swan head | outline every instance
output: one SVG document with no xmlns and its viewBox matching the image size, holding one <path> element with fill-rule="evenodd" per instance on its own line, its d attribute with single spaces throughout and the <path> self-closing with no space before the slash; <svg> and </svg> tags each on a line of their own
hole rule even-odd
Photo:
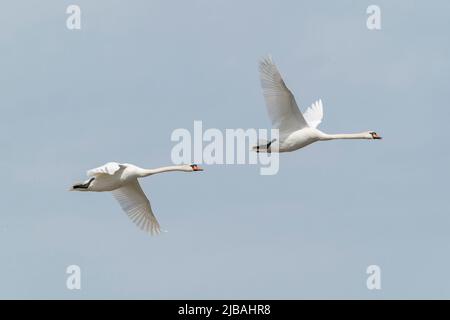
<svg viewBox="0 0 450 320">
<path fill-rule="evenodd" d="M 192 172 L 199 171 L 203 171 L 202 167 L 201 169 L 197 164 L 192 164 L 187 166 L 189 167 L 188 171 L 194 171 Z"/>
<path fill-rule="evenodd" d="M 382 139 L 382 137 L 378 135 L 375 131 L 371 131 L 369 132 L 370 138 L 371 139 L 378 139 L 376 140 Z"/>
</svg>

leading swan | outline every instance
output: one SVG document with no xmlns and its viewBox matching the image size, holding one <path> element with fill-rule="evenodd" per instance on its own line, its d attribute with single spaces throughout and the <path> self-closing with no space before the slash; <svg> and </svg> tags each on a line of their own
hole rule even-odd
<svg viewBox="0 0 450 320">
<path fill-rule="evenodd" d="M 290 152 L 304 147 L 314 142 L 339 139 L 381 139 L 380 135 L 373 131 L 349 134 L 327 134 L 317 129 L 323 118 L 323 107 L 321 99 L 317 101 L 302 114 L 299 109 L 293 95 L 284 82 L 275 64 L 274 64 L 270 56 L 261 61 L 259 67 L 261 84 L 269 116 L 271 120 L 273 129 L 279 129 L 279 142 L 275 139 L 269 142 L 253 147 L 256 152 Z"/>
<path fill-rule="evenodd" d="M 164 172 L 179 171 L 187 172 L 204 171 L 195 164 L 189 165 L 182 165 L 163 167 L 155 169 L 144 169 L 131 164 L 123 163 L 110 162 L 102 166 L 90 170 L 86 173 L 90 178 L 86 181 L 72 186 L 71 191 L 88 191 L 99 192 L 110 191 L 119 203 L 121 207 L 138 227 L 147 232 L 154 234 L 160 233 L 160 226 L 152 210 L 150 203 L 139 184 L 138 179 L 144 177 Z"/>
</svg>

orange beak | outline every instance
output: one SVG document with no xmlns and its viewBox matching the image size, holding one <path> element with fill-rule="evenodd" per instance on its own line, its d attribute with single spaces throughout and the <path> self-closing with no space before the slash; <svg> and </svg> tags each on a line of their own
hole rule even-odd
<svg viewBox="0 0 450 320">
<path fill-rule="evenodd" d="M 194 164 L 195 165 L 191 165 L 191 166 L 194 172 L 195 171 L 203 171 L 203 169 L 198 166 Z"/>
<path fill-rule="evenodd" d="M 373 133 L 372 135 L 373 139 L 381 139 L 383 138 L 376 133 Z"/>
</svg>

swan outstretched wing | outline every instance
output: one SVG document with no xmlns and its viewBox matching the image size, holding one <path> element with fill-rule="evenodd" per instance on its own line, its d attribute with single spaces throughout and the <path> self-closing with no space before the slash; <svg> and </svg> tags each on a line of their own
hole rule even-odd
<svg viewBox="0 0 450 320">
<path fill-rule="evenodd" d="M 306 121 L 310 127 L 315 128 L 320 124 L 323 118 L 323 105 L 321 100 L 319 100 L 315 102 L 303 113 L 303 116 Z"/>
<path fill-rule="evenodd" d="M 260 61 L 259 67 L 261 84 L 269 116 L 272 122 L 272 127 L 280 130 L 280 134 L 286 134 L 307 127 L 308 125 L 298 107 L 294 97 L 290 90 L 286 86 L 276 66 L 270 56 Z"/>
<path fill-rule="evenodd" d="M 116 172 L 125 167 L 124 165 L 114 162 L 109 162 L 102 166 L 87 171 L 87 175 L 90 177 L 94 177 L 98 175 L 103 174 L 114 175 Z"/>
<path fill-rule="evenodd" d="M 160 226 L 155 216 L 152 211 L 150 203 L 143 191 L 137 180 L 135 180 L 113 191 L 112 192 L 113 196 L 119 203 L 121 207 L 135 224 L 141 229 L 152 234 L 160 234 Z"/>
</svg>

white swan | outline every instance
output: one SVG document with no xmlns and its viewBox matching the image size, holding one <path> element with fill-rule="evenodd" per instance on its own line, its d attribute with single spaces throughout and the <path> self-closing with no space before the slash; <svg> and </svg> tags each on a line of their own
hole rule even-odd
<svg viewBox="0 0 450 320">
<path fill-rule="evenodd" d="M 275 64 L 274 64 L 270 56 L 261 61 L 259 66 L 261 83 L 268 112 L 274 129 L 279 129 L 279 141 L 273 140 L 252 148 L 258 152 L 290 152 L 304 147 L 317 141 L 321 141 L 339 139 L 382 139 L 376 132 L 372 131 L 350 134 L 327 134 L 317 129 L 323 118 L 323 108 L 321 99 L 317 101 L 302 114 L 297 105 L 294 96 L 286 86 Z"/>
<path fill-rule="evenodd" d="M 96 192 L 111 191 L 113 195 L 119 203 L 122 208 L 132 220 L 135 224 L 145 231 L 154 234 L 160 233 L 160 226 L 155 216 L 152 211 L 150 203 L 143 191 L 137 179 L 155 174 L 164 172 L 177 171 L 191 172 L 204 170 L 194 164 L 163 167 L 155 169 L 144 169 L 131 164 L 123 163 L 110 162 L 102 166 L 88 171 L 87 174 L 90 178 L 83 183 L 76 184 L 72 186 L 71 191 L 91 191 Z"/>
</svg>

